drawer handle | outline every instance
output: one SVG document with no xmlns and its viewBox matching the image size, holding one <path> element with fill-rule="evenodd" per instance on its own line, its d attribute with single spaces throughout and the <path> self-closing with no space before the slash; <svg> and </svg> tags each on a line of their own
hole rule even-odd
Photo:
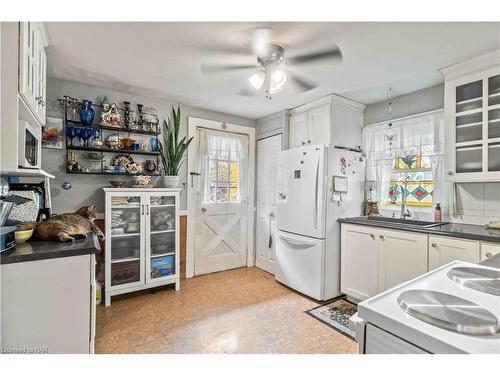
<svg viewBox="0 0 500 375">
<path fill-rule="evenodd" d="M 374 241 L 376 238 L 377 237 L 373 234 L 370 234 L 370 236 Z"/>
<path fill-rule="evenodd" d="M 491 254 L 493 253 L 489 252 L 484 255 L 488 258 L 489 258 L 493 255 Z"/>
<path fill-rule="evenodd" d="M 386 239 L 385 238 L 385 236 L 383 235 L 379 235 L 379 238 L 382 240 Z"/>
<path fill-rule="evenodd" d="M 436 243 L 432 243 L 431 245 L 433 248 L 437 248 L 437 244 Z"/>
</svg>

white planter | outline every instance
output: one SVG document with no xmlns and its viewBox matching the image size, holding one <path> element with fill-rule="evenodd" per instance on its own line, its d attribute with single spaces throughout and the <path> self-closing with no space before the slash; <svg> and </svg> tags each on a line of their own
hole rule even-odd
<svg viewBox="0 0 500 375">
<path fill-rule="evenodd" d="M 162 179 L 164 186 L 168 188 L 177 188 L 179 185 L 179 176 L 163 176 Z"/>
</svg>

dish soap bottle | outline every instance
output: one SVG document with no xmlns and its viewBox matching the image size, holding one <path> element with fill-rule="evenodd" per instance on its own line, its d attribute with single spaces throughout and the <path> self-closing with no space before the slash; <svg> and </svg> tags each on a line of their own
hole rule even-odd
<svg viewBox="0 0 500 375">
<path fill-rule="evenodd" d="M 440 204 L 441 203 L 437 203 L 436 206 L 435 210 L 434 215 L 435 222 L 441 222 L 442 218 L 442 212 Z"/>
</svg>

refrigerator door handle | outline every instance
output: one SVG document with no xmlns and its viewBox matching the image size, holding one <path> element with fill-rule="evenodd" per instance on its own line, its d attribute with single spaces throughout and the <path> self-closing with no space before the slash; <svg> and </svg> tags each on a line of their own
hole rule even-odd
<svg viewBox="0 0 500 375">
<path fill-rule="evenodd" d="M 315 197 L 314 210 L 314 227 L 318 229 L 318 225 L 319 217 L 318 219 L 319 209 L 318 205 L 319 203 L 319 180 L 318 182 L 319 176 L 319 156 L 316 161 L 315 182 L 315 189 L 314 193 Z"/>
<path fill-rule="evenodd" d="M 284 241 L 293 246 L 299 247 L 303 247 L 305 248 L 310 247 L 316 245 L 316 243 L 305 241 L 295 240 L 282 236 L 280 236 Z"/>
</svg>

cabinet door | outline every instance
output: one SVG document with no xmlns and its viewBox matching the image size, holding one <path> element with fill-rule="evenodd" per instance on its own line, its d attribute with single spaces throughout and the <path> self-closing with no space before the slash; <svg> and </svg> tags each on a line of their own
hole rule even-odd
<svg viewBox="0 0 500 375">
<path fill-rule="evenodd" d="M 481 245 L 481 255 L 480 260 L 481 262 L 499 253 L 500 253 L 500 243 L 487 243 L 483 242 Z"/>
<path fill-rule="evenodd" d="M 175 278 L 178 271 L 178 259 L 177 255 L 178 243 L 177 196 L 167 193 L 147 193 L 145 216 L 146 220 L 146 284 L 163 281 L 167 278 Z"/>
<path fill-rule="evenodd" d="M 330 144 L 330 105 L 326 105 L 310 110 L 307 114 L 307 126 L 308 130 L 307 143 L 312 144 Z"/>
<path fill-rule="evenodd" d="M 290 148 L 300 147 L 301 146 L 306 145 L 307 141 L 307 113 L 301 113 L 299 114 L 293 114 L 290 118 Z"/>
<path fill-rule="evenodd" d="M 404 282 L 423 274 L 427 272 L 428 253 L 427 248 L 427 235 L 411 233 L 399 231 L 381 230 L 379 233 L 378 279 L 379 293 L 402 282 Z"/>
<path fill-rule="evenodd" d="M 37 85 L 38 78 L 37 57 L 37 51 L 39 47 L 40 40 L 38 34 L 38 28 L 35 22 L 20 22 L 20 29 L 19 62 L 19 92 L 33 113 L 36 113 L 37 109 Z"/>
<path fill-rule="evenodd" d="M 429 236 L 429 270 L 432 270 L 438 267 L 449 263 L 455 260 L 457 260 L 474 263 L 479 263 L 479 242 L 462 239 L 456 239 L 447 237 Z"/>
<path fill-rule="evenodd" d="M 47 59 L 45 49 L 41 40 L 41 35 L 39 31 L 37 34 L 38 41 L 37 44 L 37 66 L 37 79 L 36 98 L 35 96 L 36 104 L 36 112 L 35 114 L 42 126 L 45 126 L 46 120 L 46 73 Z"/>
<path fill-rule="evenodd" d="M 377 242 L 378 232 L 375 228 L 367 226 L 359 226 L 342 224 L 341 237 L 341 292 L 358 300 L 364 300 L 378 293 L 378 280 L 377 257 L 378 247 Z"/>
<path fill-rule="evenodd" d="M 145 256 L 145 219 L 146 205 L 143 193 L 117 192 L 107 196 L 106 207 L 106 283 L 107 291 L 112 290 L 126 289 L 131 287 L 145 284 L 144 268 Z"/>
</svg>

